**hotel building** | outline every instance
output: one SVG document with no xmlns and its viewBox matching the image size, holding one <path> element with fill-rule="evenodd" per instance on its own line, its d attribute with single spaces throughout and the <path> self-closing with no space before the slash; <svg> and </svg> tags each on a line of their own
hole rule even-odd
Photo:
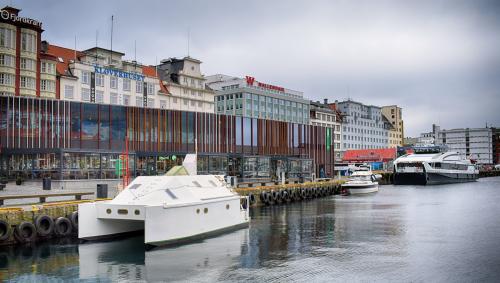
<svg viewBox="0 0 500 283">
<path fill-rule="evenodd" d="M 54 98 L 56 94 L 56 70 L 55 72 L 56 58 L 41 51 L 41 45 L 42 23 L 35 20 L 18 16 L 21 10 L 7 6 L 0 11 L 0 96 L 21 96 Z"/>
<path fill-rule="evenodd" d="M 47 47 L 47 53 L 57 57 L 57 71 L 59 82 L 59 87 L 55 97 L 62 100 L 118 105 L 133 106 L 153 108 L 160 108 L 162 99 L 167 93 L 166 89 L 162 88 L 154 67 L 141 65 L 136 62 L 123 60 L 124 53 L 96 47 L 82 51 L 78 51 L 45 43 Z"/>
<path fill-rule="evenodd" d="M 302 92 L 292 90 L 282 87 L 260 82 L 249 76 L 244 79 L 220 74 L 207 76 L 207 85 L 212 89 L 216 91 L 215 101 L 216 113 L 239 116 L 297 123 L 304 124 L 309 124 L 309 100 L 304 99 Z"/>
</svg>

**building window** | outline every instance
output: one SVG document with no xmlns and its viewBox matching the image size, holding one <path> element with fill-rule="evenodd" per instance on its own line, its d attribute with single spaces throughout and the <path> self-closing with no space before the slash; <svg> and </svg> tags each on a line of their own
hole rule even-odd
<svg viewBox="0 0 500 283">
<path fill-rule="evenodd" d="M 69 85 L 65 85 L 64 93 L 64 97 L 67 99 L 73 99 L 74 97 L 74 86 Z"/>
<path fill-rule="evenodd" d="M 188 100 L 187 99 L 183 99 L 183 103 L 186 107 L 188 104 Z"/>
<path fill-rule="evenodd" d="M 21 36 L 21 51 L 35 53 L 36 51 L 36 36 L 33 34 L 23 33 L 22 31 Z"/>
<path fill-rule="evenodd" d="M 11 29 L 7 28 L 0 28 L 0 47 L 15 49 L 15 31 Z"/>
<path fill-rule="evenodd" d="M 90 101 L 90 90 L 91 89 L 83 88 L 81 90 L 81 97 L 82 101 Z"/>
<path fill-rule="evenodd" d="M 152 98 L 150 98 L 146 101 L 148 101 L 148 106 L 152 108 L 156 107 L 155 106 L 155 100 Z"/>
<path fill-rule="evenodd" d="M 143 82 L 141 81 L 136 81 L 136 93 L 142 93 L 143 91 Z"/>
<path fill-rule="evenodd" d="M 20 68 L 24 70 L 35 71 L 36 63 L 34 60 L 25 58 L 21 58 L 20 61 Z"/>
<path fill-rule="evenodd" d="M 177 104 L 177 98 L 174 97 L 173 99 L 173 103 L 176 104 Z"/>
<path fill-rule="evenodd" d="M 41 91 L 55 92 L 55 82 L 53 81 L 45 80 L 41 80 L 40 83 L 40 87 Z"/>
<path fill-rule="evenodd" d="M 35 89 L 35 78 L 29 77 L 21 76 L 21 88 L 34 89 Z"/>
<path fill-rule="evenodd" d="M 123 105 L 127 105 L 127 107 L 130 103 L 130 95 L 123 95 Z"/>
<path fill-rule="evenodd" d="M 81 80 L 83 84 L 90 84 L 90 73 L 86 71 L 82 71 L 82 73 Z"/>
<path fill-rule="evenodd" d="M 116 104 L 114 105 L 118 104 L 118 94 L 116 93 L 110 93 L 110 104 Z"/>
<path fill-rule="evenodd" d="M 103 87 L 104 87 L 104 75 L 102 74 L 95 74 L 95 82 L 96 86 Z"/>
<path fill-rule="evenodd" d="M 118 78 L 113 76 L 111 76 L 110 79 L 110 87 L 113 89 L 117 89 L 118 82 Z"/>
<path fill-rule="evenodd" d="M 51 74 L 55 74 L 55 64 L 46 62 L 41 62 L 41 73 Z"/>
<path fill-rule="evenodd" d="M 147 86 L 147 94 L 150 95 L 154 95 L 154 84 L 150 83 L 148 83 Z"/>
<path fill-rule="evenodd" d="M 160 100 L 160 108 L 162 109 L 166 109 L 167 108 L 167 104 L 166 100 Z"/>
<path fill-rule="evenodd" d="M 195 101 L 192 100 L 191 102 L 191 106 L 194 107 L 195 105 Z"/>
<path fill-rule="evenodd" d="M 143 107 L 143 98 L 141 97 L 136 97 L 136 106 L 141 107 Z"/>
<path fill-rule="evenodd" d="M 0 73 L 0 85 L 6 85 L 10 86 L 14 84 L 14 76 L 12 74 L 4 73 Z"/>
<path fill-rule="evenodd" d="M 202 102 L 199 101 L 198 103 L 198 107 L 200 107 L 201 109 L 202 105 Z"/>
<path fill-rule="evenodd" d="M 103 103 L 104 97 L 104 92 L 102 91 L 96 90 L 95 95 L 95 102 L 98 103 Z"/>
<path fill-rule="evenodd" d="M 0 64 L 1 66 L 14 67 L 14 63 L 15 61 L 14 57 L 6 54 L 0 54 Z"/>
<path fill-rule="evenodd" d="M 130 83 L 131 85 L 130 79 L 125 79 L 124 77 L 123 82 L 123 90 L 126 91 L 130 91 Z"/>
</svg>

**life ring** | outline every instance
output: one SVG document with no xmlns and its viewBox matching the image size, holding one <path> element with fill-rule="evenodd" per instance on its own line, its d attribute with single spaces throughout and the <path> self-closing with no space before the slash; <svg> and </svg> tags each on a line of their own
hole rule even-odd
<svg viewBox="0 0 500 283">
<path fill-rule="evenodd" d="M 69 218 L 70 222 L 71 222 L 73 231 L 78 231 L 78 226 L 79 216 L 78 211 L 75 211 L 71 213 L 68 218 Z"/>
<path fill-rule="evenodd" d="M 251 205 L 255 204 L 256 200 L 255 195 L 251 193 L 248 194 L 249 204 Z"/>
<path fill-rule="evenodd" d="M 23 222 L 16 226 L 14 230 L 14 238 L 20 243 L 29 243 L 35 241 L 37 233 L 36 228 L 34 224 L 30 222 Z"/>
<path fill-rule="evenodd" d="M 34 222 L 38 235 L 42 237 L 45 237 L 49 235 L 53 232 L 54 226 L 54 222 L 52 218 L 46 215 L 37 215 Z"/>
<path fill-rule="evenodd" d="M 72 231 L 72 226 L 71 222 L 68 218 L 64 217 L 58 217 L 55 221 L 55 227 L 54 232 L 55 230 L 56 235 L 61 236 L 68 236 Z"/>
<path fill-rule="evenodd" d="M 8 239 L 9 239 L 10 235 L 11 235 L 12 231 L 10 224 L 6 221 L 2 220 L 0 220 L 0 242 L 2 242 Z"/>
</svg>

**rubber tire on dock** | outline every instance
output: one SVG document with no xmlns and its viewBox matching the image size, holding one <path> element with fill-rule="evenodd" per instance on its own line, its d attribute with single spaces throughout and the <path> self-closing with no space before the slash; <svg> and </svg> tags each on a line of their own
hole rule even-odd
<svg viewBox="0 0 500 283">
<path fill-rule="evenodd" d="M 260 193 L 260 201 L 263 203 L 267 202 L 266 201 L 266 195 L 267 193 L 263 191 Z"/>
<path fill-rule="evenodd" d="M 283 202 L 290 202 L 290 196 L 287 190 L 282 190 L 281 193 L 281 198 Z"/>
<path fill-rule="evenodd" d="M 16 227 L 14 231 L 14 237 L 18 243 L 30 243 L 35 241 L 37 233 L 36 228 L 34 224 L 30 222 L 23 222 L 16 226 Z"/>
<path fill-rule="evenodd" d="M 68 218 L 70 221 L 71 222 L 73 231 L 76 232 L 78 231 L 78 211 L 73 211 L 68 217 Z"/>
<path fill-rule="evenodd" d="M 255 204 L 256 200 L 256 198 L 254 194 L 250 193 L 248 194 L 249 204 L 251 205 Z"/>
<path fill-rule="evenodd" d="M 307 198 L 307 193 L 305 189 L 300 189 L 300 197 L 303 201 L 304 200 Z"/>
<path fill-rule="evenodd" d="M 42 237 L 44 237 L 48 236 L 53 233 L 54 227 L 54 222 L 52 218 L 46 215 L 39 215 L 35 217 L 34 224 L 36 228 L 37 234 Z"/>
<path fill-rule="evenodd" d="M 9 239 L 10 236 L 12 232 L 12 229 L 10 225 L 7 221 L 1 220 L 0 221 L 0 242 L 2 242 Z"/>
<path fill-rule="evenodd" d="M 269 192 L 265 192 L 264 195 L 264 203 L 267 205 L 273 205 L 274 203 L 272 194 Z"/>
<path fill-rule="evenodd" d="M 72 232 L 72 226 L 71 222 L 68 218 L 64 217 L 58 217 L 55 221 L 55 228 L 54 230 L 56 235 L 61 236 L 67 236 L 71 234 Z"/>
</svg>

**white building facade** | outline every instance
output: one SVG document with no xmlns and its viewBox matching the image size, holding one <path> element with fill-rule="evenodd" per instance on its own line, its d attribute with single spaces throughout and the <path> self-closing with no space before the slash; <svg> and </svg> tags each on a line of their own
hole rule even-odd
<svg viewBox="0 0 500 283">
<path fill-rule="evenodd" d="M 476 160 L 478 164 L 493 164 L 493 145 L 492 128 L 459 128 L 461 129 L 439 130 L 437 137 L 436 144 L 442 145 L 446 145 L 450 151 L 455 151 L 459 152 L 462 158 L 468 158 Z"/>
<path fill-rule="evenodd" d="M 389 132 L 390 126 L 388 120 L 383 116 L 381 107 L 370 105 L 365 105 L 361 103 L 350 100 L 337 102 L 337 109 L 342 112 L 344 116 L 342 130 L 342 151 L 353 149 L 377 149 L 389 147 Z"/>
<path fill-rule="evenodd" d="M 101 48 L 92 48 L 79 53 L 73 50 L 74 58 L 68 57 L 67 54 L 71 54 L 71 50 L 64 48 L 51 46 L 48 51 L 58 57 L 60 74 L 60 90 L 59 95 L 61 100 L 88 102 L 102 104 L 120 105 L 155 108 L 160 108 L 160 93 L 167 94 L 160 87 L 159 79 L 155 74 L 155 68 L 150 66 L 142 66 L 136 63 L 122 60 L 124 54 L 122 53 Z"/>
<path fill-rule="evenodd" d="M 160 108 L 187 111 L 197 112 L 214 113 L 214 92 L 206 87 L 206 81 L 205 77 L 201 72 L 200 66 L 202 62 L 196 59 L 189 57 L 185 57 L 181 59 L 173 58 L 162 60 L 160 65 L 158 65 L 158 74 L 164 87 L 169 94 L 160 98 Z"/>
</svg>

